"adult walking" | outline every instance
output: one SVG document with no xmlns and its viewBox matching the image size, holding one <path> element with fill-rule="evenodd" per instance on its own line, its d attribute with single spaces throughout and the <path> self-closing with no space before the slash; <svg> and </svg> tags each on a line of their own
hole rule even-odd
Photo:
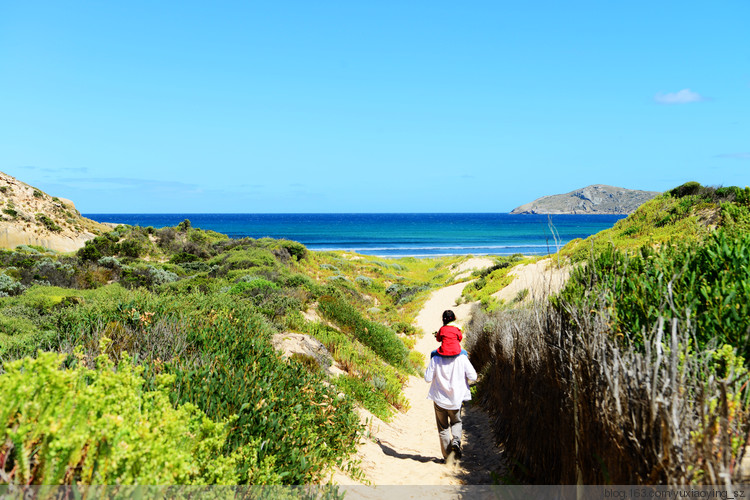
<svg viewBox="0 0 750 500">
<path fill-rule="evenodd" d="M 462 429 L 461 410 L 463 402 L 472 399 L 468 383 L 477 379 L 477 375 L 464 350 L 460 355 L 450 356 L 442 356 L 434 351 L 425 372 L 425 381 L 431 384 L 427 397 L 433 401 L 442 454 L 444 461 L 452 454 L 459 460 L 461 456 L 461 447 Z"/>
</svg>

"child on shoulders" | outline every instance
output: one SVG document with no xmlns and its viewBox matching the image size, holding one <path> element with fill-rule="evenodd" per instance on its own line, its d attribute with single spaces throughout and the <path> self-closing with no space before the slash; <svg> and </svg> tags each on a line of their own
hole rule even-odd
<svg viewBox="0 0 750 500">
<path fill-rule="evenodd" d="M 452 310 L 445 310 L 442 315 L 443 326 L 434 334 L 437 341 L 441 342 L 441 346 L 436 350 L 431 353 L 431 357 L 436 355 L 448 357 L 456 356 L 460 354 L 468 354 L 461 347 L 460 342 L 462 339 L 462 330 L 455 324 L 456 316 Z"/>
</svg>

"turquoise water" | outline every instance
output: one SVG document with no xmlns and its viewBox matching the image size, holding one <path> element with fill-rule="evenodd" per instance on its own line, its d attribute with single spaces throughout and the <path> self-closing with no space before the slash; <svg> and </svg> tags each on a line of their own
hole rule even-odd
<svg viewBox="0 0 750 500">
<path fill-rule="evenodd" d="M 188 218 L 194 227 L 220 232 L 234 238 L 248 237 L 257 238 L 266 237 L 291 239 L 302 243 L 312 250 L 344 250 L 369 255 L 388 257 L 456 255 L 509 255 L 513 254 L 540 255 L 551 253 L 574 238 L 585 238 L 611 226 L 625 216 L 618 215 L 526 215 L 481 213 L 477 214 L 83 214 L 89 218 L 102 222 L 111 222 L 157 228 L 175 225 Z"/>
</svg>

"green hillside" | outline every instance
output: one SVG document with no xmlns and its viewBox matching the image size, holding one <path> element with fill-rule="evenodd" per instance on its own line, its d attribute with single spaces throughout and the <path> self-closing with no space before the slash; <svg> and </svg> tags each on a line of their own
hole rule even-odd
<svg viewBox="0 0 750 500">
<path fill-rule="evenodd" d="M 647 245 L 653 246 L 676 241 L 689 242 L 697 242 L 706 238 L 711 232 L 720 227 L 741 231 L 750 230 L 750 212 L 748 208 L 750 197 L 750 188 L 727 187 L 721 188 L 706 187 L 694 182 L 690 182 L 662 194 L 640 206 L 635 212 L 626 218 L 617 222 L 614 227 L 591 236 L 584 240 L 577 239 L 569 242 L 559 253 L 575 262 L 583 261 L 592 251 L 596 252 L 611 246 L 621 250 L 631 251 Z"/>
<path fill-rule="evenodd" d="M 320 481 L 333 465 L 356 470 L 348 461 L 363 431 L 354 405 L 360 405 L 386 421 L 408 405 L 401 388 L 408 375 L 421 371 L 423 360 L 410 350 L 416 335 L 411 320 L 429 291 L 452 280 L 449 268 L 461 258 L 383 260 L 340 253 L 313 253 L 297 242 L 271 239 L 230 239 L 221 234 L 196 229 L 187 220 L 176 227 L 158 229 L 123 226 L 90 241 L 75 254 L 59 254 L 40 247 L 23 246 L 0 252 L 0 397 L 4 407 L 0 414 L 0 456 L 5 456 L 3 474 L 13 483 L 47 483 L 140 484 L 158 481 L 194 483 L 307 484 Z M 330 355 L 322 358 L 300 352 L 284 358 L 273 346 L 274 335 L 286 332 L 305 333 L 321 341 Z M 128 454 L 122 449 L 138 432 L 144 418 L 155 447 Z M 59 420 L 71 404 L 82 410 L 60 424 L 76 429 L 75 437 L 65 438 L 48 423 Z M 87 428 L 85 411 L 125 416 L 120 428 L 105 419 Z M 109 390 L 134 398 L 126 410 L 113 406 L 116 400 L 99 398 Z M 138 414 L 142 398 L 158 401 L 151 414 Z M 53 391 L 38 392 L 40 387 L 23 382 L 30 371 L 36 383 L 53 387 Z M 198 432 L 205 433 L 205 446 L 186 440 Z M 159 426 L 155 418 L 174 420 L 174 426 Z M 59 353 L 58 357 L 41 356 L 40 351 Z M 329 366 L 335 365 L 343 372 L 336 376 Z M 35 431 L 17 433 L 18 426 Z M 148 465 L 137 465 L 149 455 Z M 162 452 L 162 462 L 152 459 Z"/>
</svg>

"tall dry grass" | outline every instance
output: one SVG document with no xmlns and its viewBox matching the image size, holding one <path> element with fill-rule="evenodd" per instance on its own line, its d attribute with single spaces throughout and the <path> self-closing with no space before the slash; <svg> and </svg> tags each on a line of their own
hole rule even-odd
<svg viewBox="0 0 750 500">
<path fill-rule="evenodd" d="M 627 344 L 626 339 L 612 339 L 606 312 L 579 309 L 570 303 L 553 306 L 546 300 L 523 309 L 502 310 L 489 315 L 476 309 L 466 335 L 472 363 L 483 374 L 479 399 L 491 415 L 497 441 L 505 447 L 511 472 L 510 481 L 540 484 L 730 484 L 741 479 L 740 461 L 748 438 L 747 374 L 716 361 L 716 349 L 694 350 L 693 325 L 678 318 L 666 322 L 662 317 L 650 330 L 640 351 Z"/>
</svg>

